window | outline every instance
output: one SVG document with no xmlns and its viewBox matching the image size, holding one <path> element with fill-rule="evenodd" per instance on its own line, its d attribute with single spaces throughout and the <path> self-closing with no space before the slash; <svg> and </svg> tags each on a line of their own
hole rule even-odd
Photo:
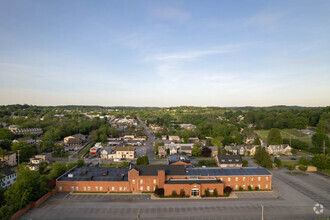
<svg viewBox="0 0 330 220">
<path fill-rule="evenodd" d="M 245 179 L 247 178 L 243 177 L 243 181 L 247 180 Z"/>
<path fill-rule="evenodd" d="M 238 185 L 235 185 L 235 189 L 238 189 Z"/>
<path fill-rule="evenodd" d="M 112 191 L 116 190 L 115 189 L 115 187 L 112 187 Z"/>
<path fill-rule="evenodd" d="M 268 189 L 268 184 L 267 185 L 266 183 L 265 188 Z"/>
<path fill-rule="evenodd" d="M 153 189 L 156 190 L 156 186 L 154 186 Z"/>
<path fill-rule="evenodd" d="M 135 184 L 135 180 L 133 178 L 132 183 Z"/>
<path fill-rule="evenodd" d="M 253 184 L 251 184 L 251 188 L 253 189 Z"/>
<path fill-rule="evenodd" d="M 60 185 L 59 190 L 62 191 L 62 186 L 61 187 Z M 4 184 L 3 183 L 3 185 L 4 185 Z"/>
<path fill-rule="evenodd" d="M 147 191 L 150 191 L 150 187 L 148 185 L 147 187 Z"/>
<path fill-rule="evenodd" d="M 223 181 L 223 178 L 220 178 L 221 181 Z"/>
<path fill-rule="evenodd" d="M 235 180 L 238 181 L 238 177 L 236 177 Z"/>
<path fill-rule="evenodd" d="M 140 183 L 141 184 L 143 184 L 143 180 L 141 178 Z"/>
<path fill-rule="evenodd" d="M 90 185 L 89 187 L 88 185 L 88 191 L 92 190 L 91 189 Z"/>
<path fill-rule="evenodd" d="M 154 178 L 153 183 L 156 184 L 156 179 L 155 180 Z"/>
<path fill-rule="evenodd" d="M 100 191 L 104 190 L 103 189 L 103 187 L 100 187 Z"/>
<path fill-rule="evenodd" d="M 140 190 L 143 191 L 143 186 L 142 187 L 141 185 Z"/>
<path fill-rule="evenodd" d="M 124 191 L 127 191 L 127 187 L 124 187 Z"/>
<path fill-rule="evenodd" d="M 266 177 L 266 181 L 268 181 L 268 177 Z"/>
<path fill-rule="evenodd" d="M 76 187 L 76 191 L 79 191 L 79 187 L 77 185 Z"/>
<path fill-rule="evenodd" d="M 230 182 L 230 177 L 228 177 L 228 182 Z"/>
<path fill-rule="evenodd" d="M 245 189 L 245 185 L 243 185 L 243 189 Z"/>
<path fill-rule="evenodd" d="M 122 187 L 119 187 L 119 191 L 122 191 Z"/>
<path fill-rule="evenodd" d="M 260 181 L 260 177 L 258 177 L 258 181 Z"/>
<path fill-rule="evenodd" d="M 74 186 L 73 187 L 72 185 L 71 190 L 74 191 Z"/>
<path fill-rule="evenodd" d="M 84 191 L 86 191 L 86 187 L 83 187 Z"/>
<path fill-rule="evenodd" d="M 253 181 L 253 177 L 251 177 L 250 180 Z"/>
<path fill-rule="evenodd" d="M 260 184 L 258 184 L 258 188 L 260 189 Z"/>
<path fill-rule="evenodd" d="M 95 190 L 96 191 L 98 191 L 98 187 L 96 185 Z"/>
</svg>

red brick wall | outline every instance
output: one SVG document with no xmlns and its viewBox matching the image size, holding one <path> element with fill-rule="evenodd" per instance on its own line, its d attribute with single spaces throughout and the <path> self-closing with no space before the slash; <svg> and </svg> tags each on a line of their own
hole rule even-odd
<svg viewBox="0 0 330 220">
<path fill-rule="evenodd" d="M 215 183 L 213 184 L 165 184 L 164 187 L 164 194 L 165 196 L 169 196 L 173 194 L 172 193 L 174 190 L 179 195 L 181 190 L 183 189 L 185 191 L 185 195 L 188 196 L 192 195 L 191 194 L 191 190 L 194 189 L 199 189 L 200 193 L 200 195 L 204 195 L 206 189 L 212 190 L 217 189 L 218 193 L 218 195 L 223 195 L 223 184 L 219 183 Z"/>
<path fill-rule="evenodd" d="M 129 182 L 127 181 L 57 181 L 56 185 L 59 192 L 84 191 L 89 192 L 97 192 L 95 191 L 106 192 L 108 191 L 113 192 L 128 192 L 130 191 Z M 71 188 L 74 187 L 73 189 Z"/>
<path fill-rule="evenodd" d="M 267 176 L 227 176 L 215 177 L 218 179 L 222 180 L 223 184 L 224 182 L 224 187 L 229 186 L 233 188 L 233 190 L 237 190 L 245 185 L 245 190 L 247 190 L 250 185 L 254 188 L 253 189 L 257 186 L 260 185 L 259 189 L 271 189 L 272 176 L 270 175 Z M 260 180 L 258 180 L 258 177 L 260 177 Z M 266 180 L 266 177 L 268 177 L 268 180 Z M 266 188 L 266 185 L 268 185 L 268 188 Z M 251 177 L 254 179 L 252 180 L 251 181 Z M 244 177 L 245 177 L 245 181 L 244 178 Z M 237 184 L 237 189 L 236 187 Z M 230 177 L 230 181 L 229 179 Z M 237 181 L 236 179 L 237 177 Z"/>
</svg>

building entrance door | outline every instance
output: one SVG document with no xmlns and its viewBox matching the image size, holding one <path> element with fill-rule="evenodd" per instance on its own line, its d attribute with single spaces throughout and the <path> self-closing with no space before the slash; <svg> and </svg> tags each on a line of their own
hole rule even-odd
<svg viewBox="0 0 330 220">
<path fill-rule="evenodd" d="M 192 189 L 191 191 L 191 195 L 192 197 L 196 197 L 199 196 L 199 189 Z"/>
</svg>

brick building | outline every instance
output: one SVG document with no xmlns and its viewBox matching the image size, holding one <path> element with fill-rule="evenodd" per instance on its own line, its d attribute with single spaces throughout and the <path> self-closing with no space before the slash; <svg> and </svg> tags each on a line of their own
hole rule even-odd
<svg viewBox="0 0 330 220">
<path fill-rule="evenodd" d="M 218 166 L 221 167 L 242 167 L 242 160 L 240 156 L 238 155 L 217 155 L 215 158 L 216 161 Z"/>
<path fill-rule="evenodd" d="M 227 185 L 237 191 L 240 187 L 247 190 L 250 185 L 252 188 L 259 187 L 259 189 L 271 189 L 272 174 L 267 170 L 263 168 L 250 167 L 242 168 L 187 168 L 183 165 L 139 165 L 128 168 L 115 168 L 87 167 L 81 168 L 75 167 L 61 176 L 56 180 L 56 184 L 59 191 L 89 191 L 93 192 L 97 191 L 110 192 L 152 192 L 157 188 L 163 188 L 165 196 L 171 195 L 174 190 L 178 195 L 181 190 L 185 190 L 185 194 L 193 197 L 203 195 L 206 188 L 211 192 L 216 188 L 219 195 L 223 195 L 223 190 Z"/>
</svg>

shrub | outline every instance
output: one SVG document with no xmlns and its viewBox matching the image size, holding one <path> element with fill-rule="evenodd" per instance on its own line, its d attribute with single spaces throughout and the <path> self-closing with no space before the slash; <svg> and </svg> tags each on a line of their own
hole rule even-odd
<svg viewBox="0 0 330 220">
<path fill-rule="evenodd" d="M 303 171 L 307 171 L 307 166 L 301 165 L 299 166 L 299 170 Z"/>
<path fill-rule="evenodd" d="M 252 191 L 252 186 L 249 185 L 248 188 L 249 191 Z"/>
<path fill-rule="evenodd" d="M 310 160 L 303 156 L 304 157 L 299 158 L 299 163 L 303 165 L 309 165 L 310 161 Z"/>
<path fill-rule="evenodd" d="M 185 197 L 185 192 L 182 188 L 180 191 L 180 197 Z"/>
<path fill-rule="evenodd" d="M 278 168 L 279 167 L 281 166 L 281 160 L 276 157 L 274 158 L 274 162 Z"/>
<path fill-rule="evenodd" d="M 243 160 L 242 163 L 243 167 L 247 167 L 248 165 L 248 161 L 247 160 Z"/>
<path fill-rule="evenodd" d="M 291 152 L 294 156 L 295 155 L 297 154 L 297 150 L 296 149 L 292 149 Z"/>
<path fill-rule="evenodd" d="M 243 187 L 240 186 L 239 189 L 239 191 L 243 191 Z"/>
<path fill-rule="evenodd" d="M 210 192 L 209 189 L 205 189 L 204 194 L 207 198 L 208 197 L 210 196 Z"/>
<path fill-rule="evenodd" d="M 258 191 L 259 189 L 258 185 L 257 187 L 256 185 L 255 190 Z"/>
<path fill-rule="evenodd" d="M 218 196 L 218 192 L 217 189 L 214 189 L 213 192 L 213 196 L 217 197 Z"/>
<path fill-rule="evenodd" d="M 224 193 L 230 194 L 231 193 L 233 189 L 231 187 L 227 186 L 224 188 Z"/>
<path fill-rule="evenodd" d="M 159 196 L 164 196 L 164 189 L 162 188 L 156 188 L 155 190 L 155 194 Z"/>
<path fill-rule="evenodd" d="M 174 189 L 172 192 L 172 197 L 176 197 L 177 195 L 177 193 Z"/>
</svg>

